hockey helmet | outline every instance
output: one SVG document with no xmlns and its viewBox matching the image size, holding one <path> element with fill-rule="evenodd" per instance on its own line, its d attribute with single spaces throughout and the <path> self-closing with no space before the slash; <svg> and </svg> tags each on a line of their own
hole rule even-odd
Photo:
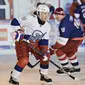
<svg viewBox="0 0 85 85">
<path fill-rule="evenodd" d="M 37 8 L 37 12 L 48 12 L 49 14 L 50 11 L 48 6 L 43 4 L 40 4 Z"/>
</svg>

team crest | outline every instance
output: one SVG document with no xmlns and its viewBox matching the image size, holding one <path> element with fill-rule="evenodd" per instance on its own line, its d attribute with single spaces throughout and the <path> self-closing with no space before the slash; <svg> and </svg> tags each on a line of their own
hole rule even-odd
<svg viewBox="0 0 85 85">
<path fill-rule="evenodd" d="M 37 30 L 35 30 L 30 37 L 29 40 L 34 40 L 32 41 L 41 40 L 43 38 L 46 33 L 47 32 L 43 33 L 41 31 Z"/>
<path fill-rule="evenodd" d="M 64 32 L 65 32 L 65 27 L 61 28 L 61 31 Z"/>
</svg>

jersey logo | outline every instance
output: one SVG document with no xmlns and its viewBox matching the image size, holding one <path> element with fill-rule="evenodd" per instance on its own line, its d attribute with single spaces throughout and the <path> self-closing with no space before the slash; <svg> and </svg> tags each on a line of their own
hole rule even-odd
<svg viewBox="0 0 85 85">
<path fill-rule="evenodd" d="M 47 32 L 43 33 L 39 30 L 35 30 L 30 37 L 29 40 L 33 40 L 35 42 L 37 40 L 41 40 L 44 36 L 46 33 Z"/>
<path fill-rule="evenodd" d="M 61 31 L 64 32 L 65 32 L 65 27 L 61 28 Z"/>
</svg>

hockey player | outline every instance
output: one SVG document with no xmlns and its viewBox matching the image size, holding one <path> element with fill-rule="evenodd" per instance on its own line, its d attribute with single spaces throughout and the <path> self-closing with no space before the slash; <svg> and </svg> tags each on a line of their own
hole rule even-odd
<svg viewBox="0 0 85 85">
<path fill-rule="evenodd" d="M 53 14 L 55 9 L 54 6 L 53 7 L 49 1 L 45 2 L 47 3 L 43 2 L 44 3 L 41 2 L 37 3 L 36 9 L 41 3 L 42 4 L 46 4 L 49 8 L 50 12 L 49 17 L 50 20 L 54 20 L 54 18 Z M 37 15 L 36 10 L 33 12 L 36 16 L 36 13 Z"/>
<path fill-rule="evenodd" d="M 69 9 L 70 15 L 74 17 L 75 17 L 74 12 L 77 7 L 79 4 L 80 3 L 76 0 L 73 0 L 73 1 Z"/>
<path fill-rule="evenodd" d="M 62 69 L 57 70 L 57 73 L 61 73 L 59 74 L 63 73 L 63 69 L 64 70 L 68 72 L 70 71 L 71 72 L 80 72 L 80 68 L 79 63 L 77 59 L 77 56 L 75 55 L 78 50 L 79 45 L 82 43 L 84 37 L 83 36 L 83 32 L 80 26 L 75 24 L 77 23 L 75 21 L 74 23 L 74 18 L 72 16 L 68 15 L 65 14 L 62 8 L 60 8 L 60 7 L 56 9 L 55 12 L 55 16 L 58 21 L 60 21 L 59 30 L 60 36 L 57 38 L 56 43 L 56 44 L 52 46 L 51 52 L 51 56 L 56 49 L 56 54 L 62 66 Z M 70 62 L 72 66 L 72 68 L 69 68 L 69 62 L 70 60 Z M 68 60 L 69 58 L 69 61 Z"/>
<path fill-rule="evenodd" d="M 80 0 L 81 4 L 75 9 L 74 14 L 76 19 L 80 19 L 81 23 L 83 27 L 84 32 L 85 34 L 85 0 Z"/>
<path fill-rule="evenodd" d="M 48 43 L 49 35 L 51 28 L 50 24 L 47 22 L 47 18 L 49 14 L 49 10 L 48 6 L 44 5 L 39 5 L 37 8 L 37 15 L 28 15 L 27 17 L 23 17 L 20 21 L 16 19 L 13 19 L 11 23 L 11 25 L 17 27 L 21 27 L 16 31 L 12 33 L 13 40 L 14 38 L 16 42 L 15 43 L 16 54 L 17 56 L 18 61 L 15 66 L 13 72 L 12 70 L 10 78 L 9 83 L 14 84 L 19 85 L 19 83 L 18 79 L 20 74 L 23 70 L 26 65 L 27 65 L 29 58 L 29 53 L 30 51 L 33 55 L 34 53 L 35 58 L 40 60 L 40 79 L 41 81 L 45 81 L 47 83 L 52 83 L 52 79 L 47 76 L 48 74 L 49 62 Z M 37 54 L 35 54 L 33 50 L 30 48 L 35 48 L 39 50 L 39 51 L 43 53 L 43 55 L 41 56 Z M 26 40 L 28 43 L 28 44 L 25 42 L 22 40 Z M 25 33 L 23 33 L 23 28 L 25 31 Z M 29 44 L 30 46 L 27 45 Z M 42 36 L 42 40 L 41 38 Z"/>
</svg>

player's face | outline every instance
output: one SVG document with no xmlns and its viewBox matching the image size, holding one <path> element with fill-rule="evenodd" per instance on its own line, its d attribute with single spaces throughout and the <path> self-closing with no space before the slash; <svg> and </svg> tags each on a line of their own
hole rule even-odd
<svg viewBox="0 0 85 85">
<path fill-rule="evenodd" d="M 55 19 L 59 21 L 61 21 L 62 17 L 62 15 L 55 14 Z"/>
<path fill-rule="evenodd" d="M 39 16 L 41 17 L 39 18 L 43 21 L 46 21 L 49 15 L 49 13 L 47 12 L 41 12 Z"/>
</svg>

